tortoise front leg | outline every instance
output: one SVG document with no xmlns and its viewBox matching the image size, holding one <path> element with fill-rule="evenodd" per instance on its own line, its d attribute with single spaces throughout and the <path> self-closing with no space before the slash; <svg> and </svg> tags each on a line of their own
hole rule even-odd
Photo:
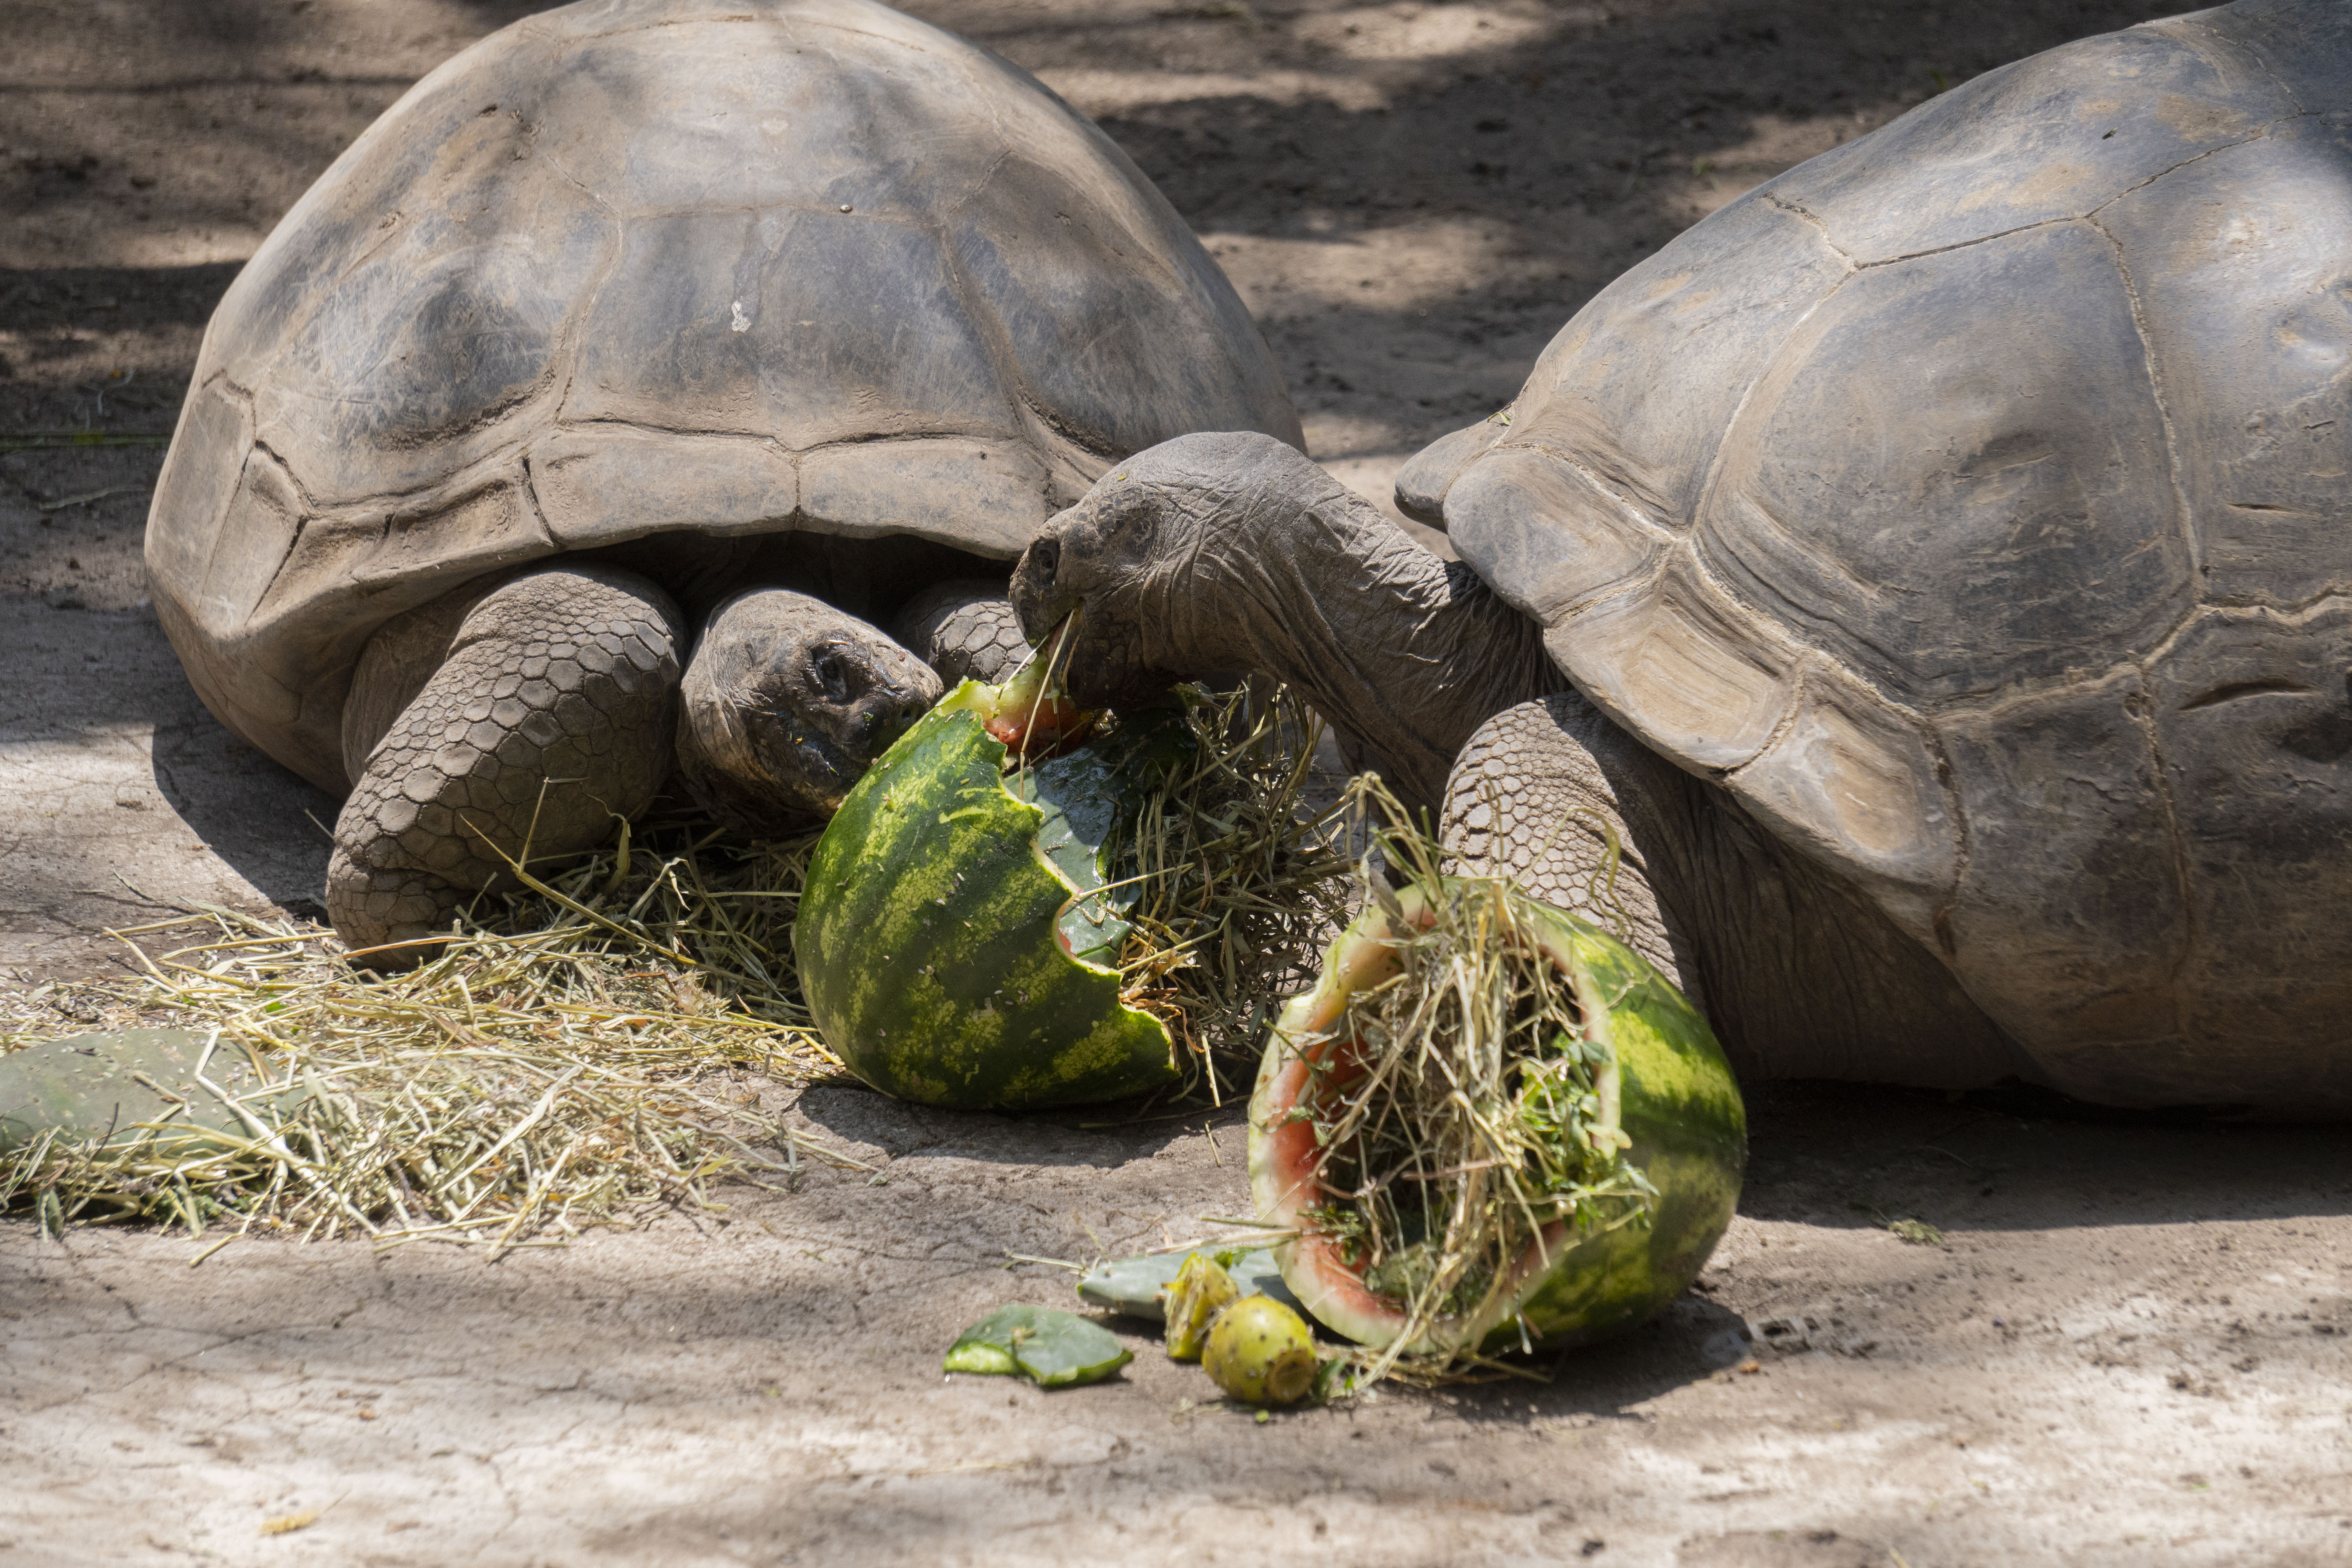
<svg viewBox="0 0 2352 1568">
<path fill-rule="evenodd" d="M 1751 821 L 1725 790 L 1667 763 L 1571 690 L 1505 710 L 1481 728 L 1464 749 L 1449 784 L 1441 836 L 1467 873 L 1515 876 L 1532 894 L 1616 929 L 1702 1009 L 1742 1076 L 1853 1079 L 1963 1088 L 2032 1072 L 2031 1063 L 1968 996 L 1950 972 L 1865 900 Z"/>
<path fill-rule="evenodd" d="M 946 687 L 951 688 L 968 677 L 986 684 L 1001 684 L 1028 659 L 1031 650 L 1009 598 L 1005 582 L 994 579 L 959 579 L 941 582 L 921 591 L 900 608 L 891 628 L 896 639 L 933 668 Z"/>
<path fill-rule="evenodd" d="M 646 579 L 621 571 L 587 565 L 530 572 L 486 592 L 471 588 L 386 625 L 363 653 L 346 707 L 345 753 L 354 784 L 337 822 L 325 899 L 334 928 L 354 950 L 416 940 L 444 931 L 465 897 L 498 883 L 510 858 L 536 862 L 592 850 L 650 804 L 673 765 L 684 629 L 670 597 Z M 406 967 L 428 951 L 410 947 L 369 959 L 377 968 Z"/>
</svg>

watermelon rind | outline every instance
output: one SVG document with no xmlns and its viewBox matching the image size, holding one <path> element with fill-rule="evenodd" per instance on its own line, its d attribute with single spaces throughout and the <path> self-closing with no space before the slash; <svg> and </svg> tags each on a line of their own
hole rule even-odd
<svg viewBox="0 0 2352 1568">
<path fill-rule="evenodd" d="M 1531 930 L 1570 982 L 1591 1037 L 1613 1056 L 1615 1118 L 1631 1142 L 1625 1156 L 1657 1193 L 1648 1224 L 1549 1227 L 1545 1253 L 1527 1258 L 1513 1288 L 1476 1318 L 1442 1320 L 1402 1352 L 1420 1357 L 1575 1347 L 1621 1332 L 1651 1317 L 1690 1286 L 1727 1228 L 1737 1204 L 1746 1156 L 1746 1115 L 1734 1075 L 1706 1020 L 1658 970 L 1599 926 L 1514 891 Z M 1417 883 L 1398 892 L 1393 914 L 1373 900 L 1331 946 L 1318 985 L 1289 1002 L 1267 1039 L 1250 1112 L 1249 1164 L 1254 1201 L 1264 1222 L 1298 1229 L 1273 1249 L 1283 1278 L 1313 1316 L 1338 1333 L 1375 1349 L 1390 1347 L 1404 1326 L 1401 1308 L 1366 1290 L 1329 1239 L 1316 1233 L 1306 1212 L 1328 1200 L 1313 1183 L 1311 1128 L 1288 1117 L 1307 1076 L 1300 1054 L 1340 1019 L 1350 994 L 1394 973 L 1396 937 L 1421 919 L 1428 891 Z"/>
<path fill-rule="evenodd" d="M 1106 1101 L 1145 1092 L 1175 1080 L 1172 1039 L 1157 1018 L 1122 1004 L 1116 960 L 1127 930 L 1118 889 L 1104 891 L 1101 845 L 1171 745 L 1181 744 L 1181 715 L 1147 717 L 1070 754 L 1005 774 L 1006 746 L 986 728 L 988 689 L 967 681 L 914 725 L 851 791 L 814 849 L 795 923 L 794 952 L 808 1006 L 828 1046 L 862 1082 L 899 1099 L 944 1107 L 1019 1109 Z"/>
</svg>

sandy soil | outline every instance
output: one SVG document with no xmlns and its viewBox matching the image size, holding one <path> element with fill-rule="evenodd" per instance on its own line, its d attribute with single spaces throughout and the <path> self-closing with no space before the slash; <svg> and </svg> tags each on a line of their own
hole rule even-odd
<svg viewBox="0 0 2352 1568">
<path fill-rule="evenodd" d="M 1143 1338 L 1119 1383 L 1060 1395 L 936 1372 L 952 1331 L 1003 1300 L 1062 1300 L 1064 1275 L 1007 1255 L 1077 1259 L 1195 1234 L 1242 1202 L 1234 1120 L 1116 1129 L 914 1111 L 854 1090 L 811 1089 L 782 1115 L 882 1167 L 882 1179 L 814 1175 L 797 1194 L 738 1194 L 730 1213 L 509 1258 L 248 1238 L 191 1266 L 208 1241 L 0 1225 L 0 1563 L 635 1563 L 1199 1562 L 1311 1552 L 1350 1563 L 1576 1562 L 1701 1564 L 2288 1563 L 2352 1562 L 2352 1184 L 2340 1131 L 2180 1127 L 2063 1118 L 2043 1105 L 1760 1085 L 1744 1212 L 1700 1286 L 1652 1329 L 1516 1384 L 1250 1423 Z M 1546 340 L 1599 285 L 1742 188 L 2006 58 L 2156 13 L 2137 4 L 1857 5 L 1613 0 L 1592 5 L 957 0 L 916 8 L 1032 68 L 1126 145 L 1232 271 L 1289 372 L 1316 455 L 1376 500 L 1412 449 L 1508 398 Z M 205 318 L 239 263 L 334 153 L 424 69 L 528 7 L 486 0 L 0 0 L 0 643 L 12 656 L 0 716 L 0 984 L 25 988 L 117 963 L 100 931 L 193 901 L 311 910 L 334 803 L 257 760 L 194 702 L 146 607 L 137 555 L 145 504 Z M 28 451 L 27 437 L 67 429 L 150 443 Z M 1940 1226 L 1945 1246 L 1907 1246 L 1884 1228 L 1896 1215 Z M 265 1538 L 263 1523 L 317 1511 L 308 1528 Z"/>
</svg>

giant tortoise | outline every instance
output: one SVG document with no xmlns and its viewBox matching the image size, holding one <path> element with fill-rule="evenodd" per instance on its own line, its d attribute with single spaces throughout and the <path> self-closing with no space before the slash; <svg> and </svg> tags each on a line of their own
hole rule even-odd
<svg viewBox="0 0 2352 1568">
<path fill-rule="evenodd" d="M 591 0 L 512 25 L 425 77 L 331 166 L 241 273 L 212 321 L 152 510 L 146 550 L 159 616 L 200 695 L 228 728 L 326 789 L 345 792 L 325 901 L 353 944 L 420 943 L 513 856 L 576 853 L 646 806 L 677 761 L 706 802 L 748 826 L 829 806 L 940 683 L 915 655 L 967 662 L 1021 644 L 1003 600 L 1005 563 L 1118 456 L 1192 429 L 1246 428 L 1297 444 L 1300 430 L 1271 357 L 1230 285 L 1173 211 L 1112 142 L 1024 73 L 962 40 L 866 0 Z M 914 654 L 867 623 L 896 618 Z"/>
<path fill-rule="evenodd" d="M 1077 611 L 1074 694 L 1121 700 L 1175 674 L 1252 667 L 1299 684 L 1474 865 L 1515 869 L 1557 900 L 1591 902 L 1612 834 L 1623 851 L 1618 890 L 1643 950 L 1699 998 L 1746 1071 L 1966 1088 L 2016 1078 L 2104 1102 L 2352 1112 L 2352 10 L 2338 0 L 2254 0 L 2077 42 L 1982 76 L 1732 202 L 1601 291 L 1557 336 L 1507 412 L 1433 445 L 1401 474 L 1399 505 L 1446 527 L 1462 562 L 1432 556 L 1295 452 L 1259 437 L 1188 436 L 1118 466 L 1032 544 L 1013 575 L 1013 603 L 1032 636 Z"/>
</svg>

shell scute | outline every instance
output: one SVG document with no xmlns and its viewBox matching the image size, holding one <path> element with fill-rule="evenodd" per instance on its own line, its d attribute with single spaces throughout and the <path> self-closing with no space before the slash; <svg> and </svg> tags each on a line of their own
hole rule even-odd
<svg viewBox="0 0 2352 1568">
<path fill-rule="evenodd" d="M 912 47 L 891 49 L 889 73 L 860 71 L 858 62 L 877 53 L 803 6 L 771 8 L 771 16 L 795 47 L 747 47 L 741 16 L 715 16 L 598 37 L 573 51 L 576 82 L 541 136 L 547 150 L 625 217 L 683 212 L 855 209 L 858 213 L 918 222 L 972 187 L 1003 149 L 994 120 L 964 60 Z M 666 79 L 693 81 L 691 94 L 647 89 Z"/>
<path fill-rule="evenodd" d="M 2149 670 L 2147 710 L 2179 824 L 2179 866 L 2197 937 L 2180 969 L 2181 1029 L 2197 1041 L 2203 1083 L 2186 1097 L 2219 1103 L 2261 1096 L 2278 1100 L 2352 1097 L 2352 1051 L 2339 1049 L 2329 1063 L 2282 1061 L 2271 1043 L 2314 1017 L 2352 1017 L 2352 964 L 2346 963 L 2342 868 L 2352 858 L 2352 601 L 2339 595 L 2299 613 L 2256 607 L 2211 611 L 2189 628 Z"/>
<path fill-rule="evenodd" d="M 1807 671 L 1794 712 L 1764 751 L 1727 780 L 1727 785 L 1748 809 L 1820 861 L 1843 862 L 1874 893 L 1881 907 L 1917 941 L 1932 942 L 1935 911 L 1945 902 L 1958 868 L 1958 828 L 1928 738 L 1917 721 L 1862 687 L 1817 665 Z"/>
<path fill-rule="evenodd" d="M 1727 770 L 1748 763 L 1766 744 L 1790 704 L 1800 654 L 1779 639 L 1754 637 L 1743 607 L 1698 573 L 1687 555 L 1680 555 L 1653 582 L 1563 621 L 1547 633 L 1546 647 L 1596 705 L 1654 748 L 1693 769 Z"/>
<path fill-rule="evenodd" d="M 1512 601 L 1548 623 L 1564 617 L 1643 573 L 1667 543 L 1667 535 L 1630 516 L 1622 496 L 1586 468 L 1554 451 L 1512 442 L 1491 450 L 1445 491 L 1448 519 L 1475 519 L 1475 543 L 1458 532 L 1454 540 L 1466 560 L 1475 548 L 1478 561 L 1507 562 Z"/>
<path fill-rule="evenodd" d="M 2166 786 L 2151 738 L 2138 721 L 2147 699 L 2138 671 L 2127 668 L 2101 680 L 1940 715 L 1936 724 L 1967 812 L 1969 855 L 1948 907 L 1949 956 L 1974 1001 L 2013 1037 L 2028 1044 L 2062 1089 L 2113 1100 L 2117 1088 L 2099 1077 L 2116 1047 L 2159 1048 L 2179 1036 L 2174 980 L 2193 940 Z"/>
<path fill-rule="evenodd" d="M 2208 599 L 2298 605 L 2332 587 L 2352 587 L 2352 424 L 2345 416 L 2352 362 L 2352 129 L 2307 119 L 2183 167 L 2104 209 L 2099 221 L 2120 243 L 2141 299 L 2150 352 L 2176 436 Z"/>
<path fill-rule="evenodd" d="M 2195 589 L 2164 425 L 2115 247 L 2087 226 L 2066 224 L 1860 273 L 1834 292 L 1784 346 L 1732 429 L 1698 529 L 1703 557 L 1742 598 L 1900 703 L 1925 704 L 2104 666 L 2126 651 L 2150 647 L 2186 611 Z"/>
<path fill-rule="evenodd" d="M 1187 410 L 1213 405 L 1248 411 L 1259 427 L 1298 445 L 1295 419 L 1272 360 L 1234 355 L 1221 346 L 1234 334 L 1253 331 L 1237 296 L 1166 261 L 1190 239 L 1181 219 L 1106 139 L 1099 162 L 1045 161 L 1017 146 L 991 174 L 983 195 L 956 209 L 945 241 L 969 295 L 1004 335 L 1020 374 L 1016 392 L 1061 440 L 1098 458 L 1138 450 L 1181 426 Z M 1149 363 L 1155 374 L 1135 378 L 1122 368 Z M 1023 120 L 1036 118 L 1039 105 L 1018 105 Z"/>
<path fill-rule="evenodd" d="M 1594 548 L 1646 554 L 1654 531 L 1675 536 L 1688 531 L 1725 430 L 1779 344 L 1848 270 L 1811 223 L 1752 195 L 1731 205 L 1682 235 L 1654 260 L 1624 275 L 1587 305 L 1540 357 L 1500 439 L 1444 496 L 1445 523 L 1458 551 L 1511 603 L 1549 620 L 1595 589 Z M 1521 448 L 1550 454 L 1568 469 L 1527 496 L 1481 472 Z"/>
<path fill-rule="evenodd" d="M 2305 0 L 2242 0 L 2229 8 L 2173 18 L 2155 26 L 2175 33 L 2205 32 L 2256 58 L 2304 111 L 2319 114 L 2352 107 L 2352 12 L 2339 5 L 2314 5 Z"/>
<path fill-rule="evenodd" d="M 827 448 L 808 455 L 801 464 L 804 511 L 809 517 L 834 520 L 830 531 L 849 533 L 900 532 L 951 543 L 981 554 L 1010 559 L 1024 548 L 1037 521 L 1051 513 L 1054 476 L 1028 446 L 941 439 L 865 442 Z"/>
<path fill-rule="evenodd" d="M 947 433 L 1009 437 L 1018 431 L 992 353 L 954 287 L 934 236 L 910 225 L 861 216 L 786 209 L 755 214 L 726 210 L 663 215 L 633 224 L 622 256 L 583 324 L 580 362 L 562 411 L 567 423 L 620 421 L 659 429 L 767 437 L 792 450 L 882 435 Z"/>
</svg>

